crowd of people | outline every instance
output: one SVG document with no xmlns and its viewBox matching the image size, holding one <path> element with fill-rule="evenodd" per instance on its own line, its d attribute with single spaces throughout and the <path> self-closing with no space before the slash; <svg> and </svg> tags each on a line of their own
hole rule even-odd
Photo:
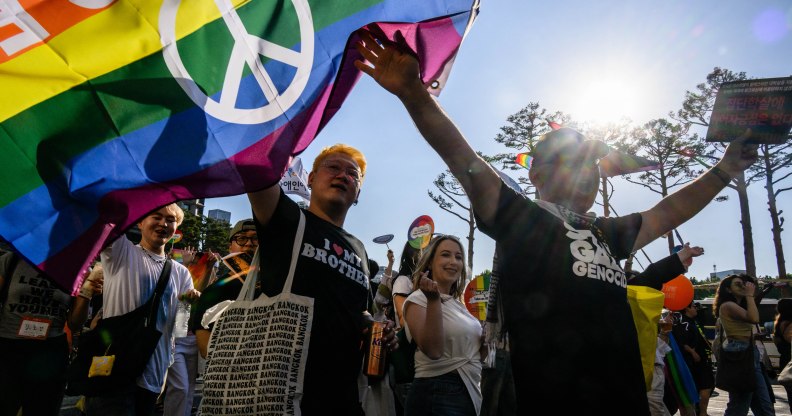
<svg viewBox="0 0 792 416">
<path fill-rule="evenodd" d="M 421 82 L 416 59 L 385 41 L 364 33 L 357 47 L 365 59 L 354 64 L 402 102 L 421 134 L 447 165 L 470 198 L 479 229 L 497 242 L 499 279 L 495 300 L 502 313 L 512 380 L 499 384 L 512 386 L 514 403 L 498 414 L 529 414 L 558 406 L 570 406 L 589 414 L 654 415 L 653 388 L 647 391 L 636 329 L 626 296 L 627 284 L 659 285 L 683 271 L 690 260 L 704 251 L 687 245 L 651 274 L 631 278 L 619 264 L 624 258 L 693 217 L 756 158 L 756 149 L 742 138 L 731 142 L 720 162 L 692 182 L 648 210 L 612 219 L 590 214 L 600 182 L 598 161 L 609 153 L 608 145 L 565 127 L 543 135 L 534 147 L 529 175 L 540 196 L 532 201 L 507 186 L 485 160 L 478 156 Z M 366 159 L 358 149 L 340 144 L 324 148 L 314 161 L 308 182 L 311 193 L 308 209 L 302 209 L 276 185 L 248 194 L 253 217 L 233 226 L 228 251 L 240 252 L 256 271 L 256 295 L 275 299 L 287 288 L 292 295 L 310 299 L 311 311 L 306 361 L 287 382 L 299 381 L 297 389 L 278 390 L 271 400 L 295 404 L 303 415 L 364 415 L 366 384 L 390 382 L 395 400 L 388 413 L 408 415 L 492 415 L 494 406 L 482 406 L 489 392 L 482 390 L 482 366 L 491 356 L 482 323 L 468 313 L 461 299 L 467 275 L 464 248 L 456 237 L 439 234 L 424 250 L 405 249 L 394 277 L 392 252 L 382 290 L 371 290 L 372 266 L 363 243 L 343 228 L 351 207 L 356 204 L 367 173 Z M 151 415 L 165 385 L 165 414 L 190 415 L 199 355 L 212 360 L 213 339 L 224 328 L 206 317 L 222 302 L 237 299 L 249 272 L 221 265 L 213 280 L 191 275 L 187 267 L 170 260 L 165 248 L 184 216 L 177 204 L 169 204 L 150 213 L 138 222 L 142 239 L 137 245 L 122 236 L 102 251 L 99 264 L 87 277 L 78 296 L 72 297 L 12 252 L 0 258 L 3 309 L 0 315 L 0 358 L 5 364 L 0 376 L 0 415 L 57 414 L 64 391 L 69 349 L 64 327 L 78 334 L 88 319 L 88 305 L 96 294 L 102 294 L 101 316 L 107 318 L 124 315 L 147 303 L 167 265 L 172 263 L 155 325 L 162 335 L 144 371 L 115 392 L 86 397 L 84 409 L 88 415 Z M 752 327 L 758 320 L 752 277 L 731 275 L 719 286 L 715 309 L 724 333 L 722 352 L 752 349 Z M 361 375 L 367 333 L 375 314 L 386 322 L 378 346 L 393 353 L 400 348 L 395 331 L 403 328 L 408 343 L 415 344 L 413 380 L 394 384 L 387 378 L 366 380 Z M 698 415 L 706 415 L 706 399 L 714 386 L 708 346 L 695 322 L 696 308 L 692 303 L 682 311 L 673 331 L 701 397 Z M 756 390 L 730 393 L 728 414 L 773 414 L 756 353 Z M 789 360 L 789 311 L 779 316 L 776 337 Z M 225 396 L 219 406 L 234 412 L 234 395 Z M 191 303 L 189 319 L 178 318 L 186 303 Z M 576 326 L 582 317 L 601 317 Z M 209 282 L 206 287 L 194 287 L 193 280 Z M 667 346 L 668 331 L 658 338 Z M 662 365 L 664 347 L 657 350 Z"/>
</svg>

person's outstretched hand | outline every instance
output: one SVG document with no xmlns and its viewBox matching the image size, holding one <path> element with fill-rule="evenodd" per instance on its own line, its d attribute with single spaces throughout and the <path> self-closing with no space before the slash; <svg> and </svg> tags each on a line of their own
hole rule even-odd
<svg viewBox="0 0 792 416">
<path fill-rule="evenodd" d="M 404 97 L 417 90 L 424 90 L 420 77 L 420 69 L 417 59 L 409 53 L 403 51 L 389 41 L 376 39 L 369 32 L 360 30 L 361 41 L 356 45 L 357 49 L 370 65 L 358 60 L 354 63 L 357 68 L 370 76 L 385 89 L 400 98 Z"/>
<path fill-rule="evenodd" d="M 721 160 L 718 162 L 717 167 L 723 170 L 733 177 L 738 175 L 753 164 L 758 158 L 758 145 L 754 144 L 747 144 L 746 142 L 750 137 L 751 133 L 749 129 L 743 136 L 731 142 L 728 146 Z"/>
</svg>

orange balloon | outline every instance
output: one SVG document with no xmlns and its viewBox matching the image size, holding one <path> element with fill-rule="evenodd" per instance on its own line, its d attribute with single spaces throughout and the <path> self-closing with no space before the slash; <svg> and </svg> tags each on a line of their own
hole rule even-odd
<svg viewBox="0 0 792 416">
<path fill-rule="evenodd" d="M 694 293 L 693 286 L 689 279 L 682 275 L 679 276 L 668 282 L 663 285 L 662 291 L 665 295 L 664 307 L 672 311 L 678 311 L 682 310 L 686 307 L 693 301 Z"/>
</svg>

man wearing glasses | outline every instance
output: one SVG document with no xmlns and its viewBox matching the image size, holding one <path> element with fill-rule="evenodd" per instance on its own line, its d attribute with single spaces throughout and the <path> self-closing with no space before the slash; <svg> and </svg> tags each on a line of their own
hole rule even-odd
<svg viewBox="0 0 792 416">
<path fill-rule="evenodd" d="M 195 333 L 198 349 L 202 357 L 206 358 L 211 332 L 211 327 L 206 327 L 201 322 L 204 314 L 208 309 L 225 300 L 233 300 L 237 298 L 258 245 L 258 239 L 255 225 L 252 219 L 246 219 L 237 222 L 231 230 L 229 240 L 228 252 L 238 255 L 227 258 L 220 267 L 216 281 L 206 288 L 197 302 L 192 308 L 189 325 L 189 329 Z"/>
<path fill-rule="evenodd" d="M 538 408 L 566 403 L 587 414 L 648 415 L 649 411 L 636 333 L 626 295 L 626 279 L 618 261 L 693 217 L 738 175 L 756 160 L 756 146 L 746 145 L 743 137 L 732 142 L 719 163 L 700 177 L 646 211 L 618 218 L 603 218 L 587 213 L 594 203 L 600 177 L 597 162 L 609 152 L 605 143 L 586 139 L 575 130 L 562 128 L 544 135 L 535 146 L 529 177 L 540 193 L 540 200 L 531 201 L 507 187 L 489 164 L 476 154 L 462 134 L 428 92 L 421 79 L 416 58 L 390 44 L 363 33 L 357 48 L 367 62 L 357 61 L 355 65 L 400 99 L 423 136 L 444 160 L 471 200 L 480 230 L 498 241 L 501 276 L 498 288 L 509 338 L 518 414 L 527 414 Z"/>
<path fill-rule="evenodd" d="M 362 364 L 361 340 L 366 323 L 364 317 L 369 297 L 369 263 L 363 243 L 343 228 L 348 211 L 357 201 L 366 172 L 366 160 L 362 153 L 351 146 L 336 144 L 322 150 L 315 160 L 307 181 L 311 194 L 309 209 L 301 210 L 295 202 L 286 196 L 277 183 L 260 191 L 248 194 L 260 243 L 259 258 L 261 291 L 271 297 L 281 293 L 289 270 L 293 247 L 301 211 L 305 218 L 305 226 L 291 289 L 294 294 L 314 299 L 314 305 L 306 366 L 301 370 L 303 393 L 301 401 L 301 415 L 362 415 L 358 392 L 357 380 Z M 391 322 L 386 330 L 384 344 L 392 346 L 395 341 Z"/>
</svg>

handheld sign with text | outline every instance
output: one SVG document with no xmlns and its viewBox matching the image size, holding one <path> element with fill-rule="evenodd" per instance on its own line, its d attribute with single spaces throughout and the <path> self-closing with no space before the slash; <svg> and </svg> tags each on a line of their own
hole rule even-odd
<svg viewBox="0 0 792 416">
<path fill-rule="evenodd" d="M 729 142 L 742 136 L 750 128 L 750 139 L 751 143 L 772 144 L 780 144 L 787 140 L 792 126 L 792 77 L 787 78 L 757 79 L 723 83 L 718 91 L 706 137 L 707 142 Z"/>
<path fill-rule="evenodd" d="M 416 249 L 422 249 L 428 246 L 434 232 L 434 224 L 432 218 L 427 215 L 422 215 L 414 220 L 408 231 L 408 241 L 411 246 Z"/>
<path fill-rule="evenodd" d="M 464 302 L 467 309 L 477 320 L 484 321 L 486 318 L 491 274 L 490 272 L 486 272 L 473 278 L 468 284 L 463 294 Z"/>
<path fill-rule="evenodd" d="M 285 194 L 295 194 L 300 196 L 307 201 L 310 200 L 310 191 L 308 187 L 308 173 L 304 168 L 301 160 L 299 157 L 295 157 L 281 179 L 279 183 Z"/>
</svg>

